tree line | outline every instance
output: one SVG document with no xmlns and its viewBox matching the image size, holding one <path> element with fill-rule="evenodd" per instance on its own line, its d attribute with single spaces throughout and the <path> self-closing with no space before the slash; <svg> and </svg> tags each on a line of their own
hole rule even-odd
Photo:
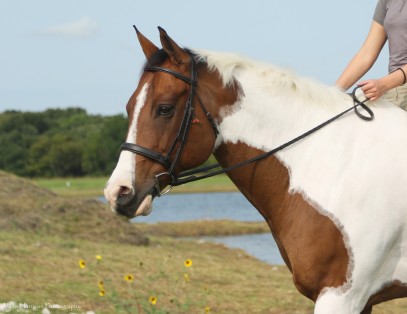
<svg viewBox="0 0 407 314">
<path fill-rule="evenodd" d="M 41 112 L 31 112 L 7 111 L 0 114 L 0 169 L 22 176 L 31 177 L 42 177 L 95 176 L 110 174 L 116 165 L 119 154 L 119 146 L 124 142 L 127 131 L 127 118 L 122 115 L 107 116 L 91 115 L 81 108 L 71 108 L 67 109 L 51 109 Z"/>
</svg>

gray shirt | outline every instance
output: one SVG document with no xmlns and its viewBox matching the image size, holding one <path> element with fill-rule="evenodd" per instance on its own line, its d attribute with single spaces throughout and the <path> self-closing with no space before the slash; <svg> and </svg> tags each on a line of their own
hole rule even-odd
<svg viewBox="0 0 407 314">
<path fill-rule="evenodd" d="M 405 5 L 407 0 L 379 0 L 377 4 L 373 19 L 375 21 L 383 26 L 388 38 L 389 46 L 389 52 L 390 56 L 389 61 L 389 73 L 406 64 L 407 64 L 407 6 Z"/>
</svg>

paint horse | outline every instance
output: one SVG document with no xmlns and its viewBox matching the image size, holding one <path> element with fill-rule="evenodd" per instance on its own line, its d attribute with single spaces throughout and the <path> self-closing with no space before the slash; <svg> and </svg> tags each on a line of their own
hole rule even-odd
<svg viewBox="0 0 407 314">
<path fill-rule="evenodd" d="M 361 121 L 352 111 L 313 134 L 265 159 L 231 170 L 228 175 L 237 187 L 266 220 L 286 264 L 292 273 L 293 281 L 298 291 L 315 302 L 315 313 L 371 313 L 373 305 L 389 300 L 407 296 L 407 113 L 380 99 L 368 105 L 375 111 L 375 119 L 370 122 Z M 128 134 L 116 167 L 105 188 L 105 195 L 114 213 L 128 217 L 150 214 L 152 201 L 166 186 L 175 182 L 180 172 L 199 166 L 213 153 L 221 166 L 225 168 L 257 156 L 291 140 L 341 111 L 354 105 L 350 96 L 333 87 L 327 87 L 271 65 L 263 64 L 232 54 L 183 49 L 159 27 L 162 50 L 157 47 L 137 30 L 138 38 L 147 60 L 137 88 L 126 106 L 129 119 Z"/>
</svg>

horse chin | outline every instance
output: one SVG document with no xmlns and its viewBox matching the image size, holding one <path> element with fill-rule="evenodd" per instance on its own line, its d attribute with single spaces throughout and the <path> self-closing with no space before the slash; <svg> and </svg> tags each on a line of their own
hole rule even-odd
<svg viewBox="0 0 407 314">
<path fill-rule="evenodd" d="M 133 218 L 139 216 L 146 216 L 150 214 L 152 210 L 152 207 L 153 195 L 149 194 L 145 196 L 145 197 L 135 212 Z"/>
</svg>

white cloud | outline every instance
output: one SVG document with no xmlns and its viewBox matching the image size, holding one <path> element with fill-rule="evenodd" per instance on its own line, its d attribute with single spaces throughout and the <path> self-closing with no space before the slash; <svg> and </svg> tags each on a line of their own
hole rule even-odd
<svg viewBox="0 0 407 314">
<path fill-rule="evenodd" d="M 74 38 L 86 38 L 95 35 L 99 28 L 99 26 L 97 22 L 93 20 L 88 17 L 84 17 L 79 20 L 59 25 L 49 27 L 49 28 L 45 29 L 42 33 L 47 35 L 67 37 Z"/>
</svg>

